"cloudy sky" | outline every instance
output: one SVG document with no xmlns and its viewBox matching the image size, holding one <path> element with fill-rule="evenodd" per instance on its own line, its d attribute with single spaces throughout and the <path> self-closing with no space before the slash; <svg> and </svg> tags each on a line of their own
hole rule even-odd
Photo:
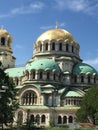
<svg viewBox="0 0 98 130">
<path fill-rule="evenodd" d="M 9 31 L 13 38 L 13 55 L 17 58 L 16 63 L 16 65 L 25 65 L 26 61 L 27 61 L 32 57 L 33 53 L 33 45 L 36 40 L 39 36 L 40 34 L 49 29 L 54 28 L 55 28 L 56 22 L 57 20 L 59 24 L 59 28 L 62 28 L 70 32 L 79 44 L 80 46 L 80 56 L 83 61 L 91 65 L 97 69 L 98 72 L 98 0 L 3 0 L 1 1 L 0 2 L 0 24 L 1 28 L 3 24 L 5 29 Z"/>
</svg>

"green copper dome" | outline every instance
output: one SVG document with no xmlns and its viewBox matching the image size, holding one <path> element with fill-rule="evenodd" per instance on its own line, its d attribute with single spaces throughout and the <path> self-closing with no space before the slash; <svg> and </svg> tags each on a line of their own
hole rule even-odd
<svg viewBox="0 0 98 130">
<path fill-rule="evenodd" d="M 26 70 L 42 70 L 46 71 L 49 70 L 54 71 L 61 72 L 60 68 L 57 63 L 53 60 L 47 59 L 37 59 L 32 62 L 26 65 Z"/>
<path fill-rule="evenodd" d="M 79 63 L 75 65 L 73 69 L 73 74 L 82 74 L 80 73 L 89 74 L 97 74 L 97 71 L 91 66 L 85 63 Z"/>
</svg>

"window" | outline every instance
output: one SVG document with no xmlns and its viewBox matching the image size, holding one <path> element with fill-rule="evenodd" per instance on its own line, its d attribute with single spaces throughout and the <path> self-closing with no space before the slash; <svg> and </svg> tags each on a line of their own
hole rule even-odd
<svg viewBox="0 0 98 130">
<path fill-rule="evenodd" d="M 34 118 L 34 115 L 32 115 L 30 116 L 30 120 L 33 124 L 35 120 Z"/>
<path fill-rule="evenodd" d="M 52 50 L 55 50 L 55 42 L 53 42 L 52 45 Z"/>
<path fill-rule="evenodd" d="M 63 124 L 67 123 L 67 117 L 65 115 L 63 118 Z"/>
<path fill-rule="evenodd" d="M 46 43 L 45 50 L 48 50 L 48 43 Z"/>
<path fill-rule="evenodd" d="M 5 38 L 3 36 L 1 39 L 1 45 L 5 45 Z"/>
<path fill-rule="evenodd" d="M 61 52 L 62 48 L 62 43 L 59 43 L 59 49 Z"/>
<path fill-rule="evenodd" d="M 94 77 L 94 83 L 96 83 L 96 77 Z"/>
<path fill-rule="evenodd" d="M 37 96 L 35 92 L 33 91 L 29 91 L 25 92 L 22 98 L 22 105 L 30 105 L 38 103 L 37 102 Z"/>
<path fill-rule="evenodd" d="M 85 82 L 84 81 L 84 76 L 81 76 L 81 83 Z"/>
<path fill-rule="evenodd" d="M 47 79 L 50 79 L 50 74 L 51 73 L 47 72 Z"/>
<path fill-rule="evenodd" d="M 41 123 L 45 123 L 45 115 L 42 115 L 41 118 Z"/>
<path fill-rule="evenodd" d="M 69 51 L 69 47 L 67 43 L 66 45 L 66 51 L 68 52 Z"/>
<path fill-rule="evenodd" d="M 88 77 L 88 83 L 90 83 L 91 82 L 90 77 L 89 75 Z"/>
<path fill-rule="evenodd" d="M 71 116 L 69 116 L 69 123 L 73 123 L 73 117 Z"/>
<path fill-rule="evenodd" d="M 31 78 L 35 79 L 35 71 L 33 71 L 33 77 Z"/>
<path fill-rule="evenodd" d="M 41 71 L 39 74 L 39 79 L 42 79 L 43 77 L 43 73 Z"/>
<path fill-rule="evenodd" d="M 61 116 L 58 116 L 58 124 L 62 124 L 62 120 Z"/>
</svg>

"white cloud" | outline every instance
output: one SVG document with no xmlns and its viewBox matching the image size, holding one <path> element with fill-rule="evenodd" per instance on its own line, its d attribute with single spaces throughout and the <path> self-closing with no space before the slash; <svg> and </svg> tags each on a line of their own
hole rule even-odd
<svg viewBox="0 0 98 130">
<path fill-rule="evenodd" d="M 9 13 L 4 14 L 0 14 L 0 18 L 10 17 L 18 14 L 18 15 L 21 14 L 27 14 L 34 13 L 38 12 L 42 10 L 44 6 L 44 3 L 40 2 L 35 2 L 37 3 L 32 3 L 28 5 L 24 6 L 21 6 L 13 9 L 8 12 Z"/>
<path fill-rule="evenodd" d="M 56 2 L 56 6 L 54 6 L 58 9 L 63 10 L 70 10 L 76 12 L 81 12 L 91 15 L 95 15 L 96 13 L 97 11 L 98 13 L 98 2 L 96 0 L 90 1 L 92 0 L 53 0 Z"/>
<path fill-rule="evenodd" d="M 16 8 L 12 10 L 11 9 L 11 14 L 23 14 L 34 13 L 40 11 L 42 8 L 43 10 L 44 4 L 40 2 L 36 2 L 38 3 L 32 3 L 28 6 L 24 6 L 17 8 Z"/>
<path fill-rule="evenodd" d="M 16 48 L 20 49 L 24 47 L 20 46 L 22 45 L 16 44 L 15 47 Z"/>
<path fill-rule="evenodd" d="M 98 70 L 98 58 L 94 58 L 96 59 L 91 59 L 85 60 L 82 62 L 89 64 L 94 67 Z"/>
</svg>

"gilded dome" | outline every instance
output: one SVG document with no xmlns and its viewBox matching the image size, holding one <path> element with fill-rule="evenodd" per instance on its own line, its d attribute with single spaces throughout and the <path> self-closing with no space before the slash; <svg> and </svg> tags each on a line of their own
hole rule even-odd
<svg viewBox="0 0 98 130">
<path fill-rule="evenodd" d="M 0 29 L 0 36 L 7 36 L 10 40 L 11 42 L 12 40 L 12 38 L 9 32 L 5 29 Z"/>
<path fill-rule="evenodd" d="M 50 40 L 58 40 L 56 41 L 61 40 L 63 40 L 64 41 L 68 39 L 71 43 L 71 41 L 74 42 L 75 42 L 75 40 L 71 34 L 67 31 L 63 29 L 55 28 L 56 29 L 51 29 L 43 33 L 38 37 L 37 42 L 41 41 Z"/>
</svg>

